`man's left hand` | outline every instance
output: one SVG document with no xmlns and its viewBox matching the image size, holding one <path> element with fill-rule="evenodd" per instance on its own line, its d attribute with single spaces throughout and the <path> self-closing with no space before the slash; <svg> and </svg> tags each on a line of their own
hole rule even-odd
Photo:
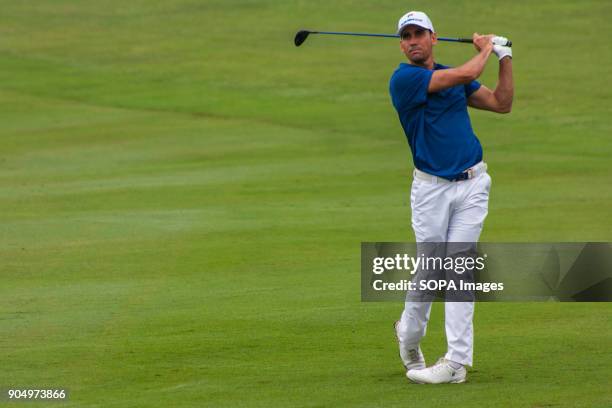
<svg viewBox="0 0 612 408">
<path fill-rule="evenodd" d="M 494 36 L 492 39 L 493 47 L 493 51 L 501 62 L 504 57 L 508 57 L 512 58 L 512 51 L 511 47 L 506 46 L 509 40 L 505 37 L 499 36 Z"/>
<path fill-rule="evenodd" d="M 493 51 L 501 62 L 502 58 L 508 57 L 512 58 L 512 48 L 510 47 L 499 45 L 494 45 L 493 47 Z"/>
</svg>

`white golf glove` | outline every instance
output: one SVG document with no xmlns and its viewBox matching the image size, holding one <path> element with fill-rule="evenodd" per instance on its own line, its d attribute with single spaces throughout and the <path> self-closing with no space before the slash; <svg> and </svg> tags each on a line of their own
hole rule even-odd
<svg viewBox="0 0 612 408">
<path fill-rule="evenodd" d="M 501 62 L 504 57 L 508 57 L 512 58 L 512 48 L 507 46 L 508 40 L 506 37 L 497 36 L 493 37 L 492 41 L 494 45 L 493 47 L 493 51 Z"/>
</svg>

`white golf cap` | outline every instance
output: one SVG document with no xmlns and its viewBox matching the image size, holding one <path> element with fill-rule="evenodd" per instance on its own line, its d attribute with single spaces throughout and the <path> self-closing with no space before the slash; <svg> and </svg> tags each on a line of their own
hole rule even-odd
<svg viewBox="0 0 612 408">
<path fill-rule="evenodd" d="M 431 31 L 431 32 L 435 32 L 431 21 L 428 16 L 424 13 L 419 11 L 410 11 L 404 15 L 399 19 L 398 24 L 397 34 L 400 35 L 402 31 L 406 26 L 411 25 L 416 25 Z"/>
</svg>

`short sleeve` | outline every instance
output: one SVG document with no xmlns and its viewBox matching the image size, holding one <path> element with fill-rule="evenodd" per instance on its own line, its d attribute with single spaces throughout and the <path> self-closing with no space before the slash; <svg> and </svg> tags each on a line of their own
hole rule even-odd
<svg viewBox="0 0 612 408">
<path fill-rule="evenodd" d="M 466 98 L 470 97 L 473 93 L 479 89 L 481 85 L 478 81 L 474 80 L 474 81 L 464 85 L 465 90 Z"/>
<path fill-rule="evenodd" d="M 397 111 L 409 110 L 423 104 L 427 101 L 429 83 L 430 83 L 433 71 L 419 68 L 405 68 L 396 70 L 392 76 L 390 82 L 390 92 L 393 104 Z"/>
</svg>

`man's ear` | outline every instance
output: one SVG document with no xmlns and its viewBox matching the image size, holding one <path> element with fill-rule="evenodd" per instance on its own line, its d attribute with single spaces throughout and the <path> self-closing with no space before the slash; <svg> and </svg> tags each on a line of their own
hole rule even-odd
<svg viewBox="0 0 612 408">
<path fill-rule="evenodd" d="M 431 33 L 432 40 L 432 44 L 437 44 L 437 34 L 435 33 Z"/>
</svg>

